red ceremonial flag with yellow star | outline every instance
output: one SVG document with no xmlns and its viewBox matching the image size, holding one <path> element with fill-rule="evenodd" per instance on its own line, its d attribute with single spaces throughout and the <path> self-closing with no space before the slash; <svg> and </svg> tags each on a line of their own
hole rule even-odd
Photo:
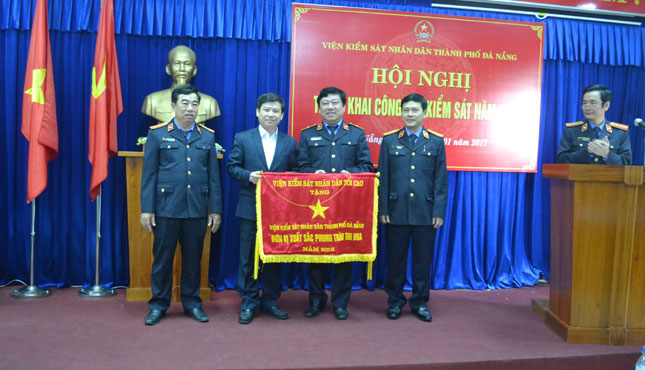
<svg viewBox="0 0 645 370">
<path fill-rule="evenodd" d="M 27 199 L 28 203 L 40 195 L 47 185 L 47 163 L 55 158 L 58 153 L 58 135 L 53 70 L 48 25 L 47 0 L 38 0 L 32 26 L 29 53 L 25 78 L 22 113 L 22 133 L 29 142 L 27 186 Z"/>
<path fill-rule="evenodd" d="M 286 173 L 263 173 L 256 189 L 257 234 L 256 239 L 256 272 L 260 258 L 264 263 L 281 262 L 335 263 L 354 261 L 373 262 L 376 256 L 377 221 L 378 207 L 378 180 L 375 173 L 337 174 Z M 368 264 L 368 278 L 371 278 L 371 264 Z"/>
<path fill-rule="evenodd" d="M 101 183 L 108 177 L 108 160 L 117 154 L 117 117 L 123 110 L 120 81 L 114 34 L 114 9 L 112 0 L 102 0 L 101 13 L 96 45 L 94 63 L 92 73 L 92 93 L 90 105 L 89 134 L 89 160 L 92 165 L 92 171 L 90 189 L 90 196 L 93 201 L 100 192 Z"/>
</svg>

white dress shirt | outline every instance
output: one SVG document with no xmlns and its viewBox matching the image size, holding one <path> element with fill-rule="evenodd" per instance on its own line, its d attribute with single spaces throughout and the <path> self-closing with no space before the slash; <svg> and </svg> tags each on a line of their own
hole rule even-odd
<svg viewBox="0 0 645 370">
<path fill-rule="evenodd" d="M 277 131 L 272 135 L 260 125 L 258 126 L 262 143 L 265 156 L 267 163 L 267 167 L 270 169 L 272 162 L 274 156 L 277 143 L 278 131 Z"/>
</svg>

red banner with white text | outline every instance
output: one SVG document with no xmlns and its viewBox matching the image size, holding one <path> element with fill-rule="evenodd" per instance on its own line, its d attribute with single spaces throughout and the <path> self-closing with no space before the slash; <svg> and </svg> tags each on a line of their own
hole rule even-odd
<svg viewBox="0 0 645 370">
<path fill-rule="evenodd" d="M 315 98 L 323 87 L 334 86 L 343 89 L 348 95 L 344 119 L 365 129 L 373 161 L 377 163 L 383 133 L 402 127 L 400 99 L 411 93 L 419 93 L 429 101 L 424 127 L 443 134 L 447 153 L 447 164 L 449 170 L 535 172 L 537 168 L 544 24 L 364 9 L 294 4 L 291 58 L 290 133 L 298 139 L 301 129 L 321 121 Z"/>
<path fill-rule="evenodd" d="M 267 173 L 263 173 L 256 189 L 256 208 L 258 232 L 256 239 L 256 272 L 259 258 L 265 263 L 282 262 L 335 263 L 354 261 L 372 262 L 376 256 L 378 180 L 375 173 L 343 174 Z"/>
</svg>

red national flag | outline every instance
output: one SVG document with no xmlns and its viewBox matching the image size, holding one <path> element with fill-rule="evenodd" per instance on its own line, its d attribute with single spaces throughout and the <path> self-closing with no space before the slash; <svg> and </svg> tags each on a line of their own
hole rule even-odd
<svg viewBox="0 0 645 370">
<path fill-rule="evenodd" d="M 114 33 L 114 9 L 112 0 L 102 0 L 101 13 L 96 45 L 94 62 L 92 74 L 92 94 L 90 106 L 89 133 L 89 160 L 93 167 L 90 188 L 90 196 L 93 201 L 98 196 L 102 182 L 108 177 L 108 160 L 117 154 L 117 117 L 123 110 L 119 75 Z"/>
<path fill-rule="evenodd" d="M 47 185 L 47 163 L 56 157 L 58 153 L 58 135 L 53 70 L 48 25 L 47 0 L 38 0 L 32 26 L 29 54 L 26 71 L 23 100 L 22 123 L 22 133 L 29 142 L 28 170 L 27 183 L 27 199 L 28 203 L 40 195 Z"/>
</svg>

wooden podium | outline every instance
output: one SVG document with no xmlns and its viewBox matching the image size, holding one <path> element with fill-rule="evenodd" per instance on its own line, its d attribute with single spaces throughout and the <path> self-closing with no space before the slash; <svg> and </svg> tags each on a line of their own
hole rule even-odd
<svg viewBox="0 0 645 370">
<path fill-rule="evenodd" d="M 567 342 L 621 345 L 645 345 L 645 199 L 644 168 L 634 166 L 573 165 L 565 164 L 555 165 L 545 164 L 543 168 L 543 176 L 551 179 L 551 275 L 550 300 L 533 300 L 533 309 L 544 317 L 546 324 Z"/>
<path fill-rule="evenodd" d="M 126 176 L 129 241 L 130 284 L 126 292 L 126 301 L 148 301 L 151 297 L 151 277 L 153 234 L 145 231 L 140 222 L 141 209 L 140 202 L 140 193 L 143 156 L 143 152 L 131 152 L 119 151 L 118 156 L 125 157 L 126 165 Z M 204 247 L 201 262 L 200 296 L 203 301 L 210 300 L 210 290 L 208 278 L 211 234 L 209 228 L 205 232 Z M 181 255 L 178 244 L 173 264 L 172 295 L 171 301 L 180 301 Z"/>
</svg>

